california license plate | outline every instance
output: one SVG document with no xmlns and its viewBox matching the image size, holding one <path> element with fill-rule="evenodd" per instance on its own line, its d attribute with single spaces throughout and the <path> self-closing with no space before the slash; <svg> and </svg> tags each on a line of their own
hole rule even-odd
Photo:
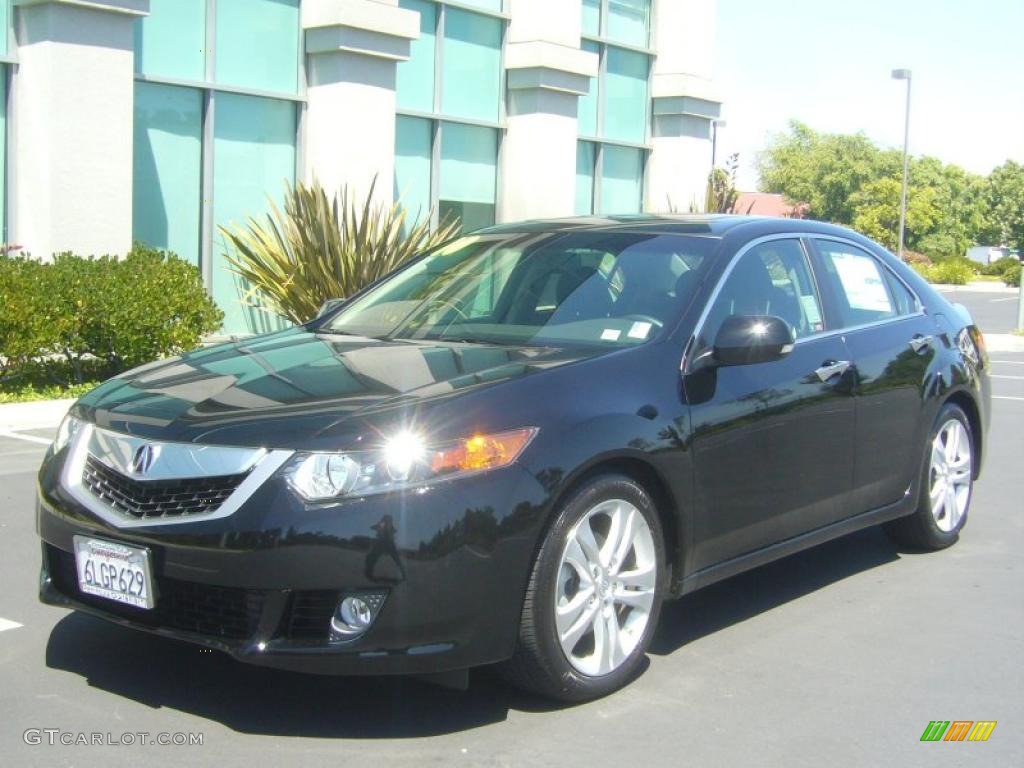
<svg viewBox="0 0 1024 768">
<path fill-rule="evenodd" d="M 74 536 L 75 555 L 79 587 L 81 592 L 140 608 L 151 609 L 154 605 L 153 581 L 149 550 L 82 536 Z"/>
</svg>

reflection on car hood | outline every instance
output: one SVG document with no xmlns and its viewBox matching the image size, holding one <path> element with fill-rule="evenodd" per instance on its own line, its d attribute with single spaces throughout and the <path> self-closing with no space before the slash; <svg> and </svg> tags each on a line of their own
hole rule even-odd
<svg viewBox="0 0 1024 768">
<path fill-rule="evenodd" d="M 136 369 L 107 382 L 80 400 L 77 413 L 103 427 L 162 440 L 276 446 L 303 444 L 350 418 L 446 398 L 572 362 L 594 352 L 547 347 L 494 346 L 482 344 L 394 341 L 315 333 L 299 328 L 235 343 L 216 346 Z"/>
</svg>

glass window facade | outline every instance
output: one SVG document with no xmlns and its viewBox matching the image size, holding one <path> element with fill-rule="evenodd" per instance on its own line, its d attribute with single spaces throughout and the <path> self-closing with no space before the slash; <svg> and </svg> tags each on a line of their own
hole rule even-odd
<svg viewBox="0 0 1024 768">
<path fill-rule="evenodd" d="M 200 262 L 200 233 L 203 95 L 201 90 L 139 81 L 135 84 L 133 216 L 133 235 L 136 240 L 170 251 L 198 266 Z"/>
<path fill-rule="evenodd" d="M 421 38 L 413 43 L 409 61 L 398 64 L 396 88 L 398 115 L 396 125 L 394 194 L 408 212 L 408 225 L 429 213 L 434 224 L 448 216 L 459 216 L 466 231 L 495 223 L 497 175 L 503 97 L 501 55 L 506 19 L 494 14 L 503 10 L 502 0 L 460 0 L 458 5 L 422 0 L 400 0 L 401 7 L 420 12 Z M 463 6 L 470 5 L 492 13 L 479 12 Z"/>
<path fill-rule="evenodd" d="M 268 196 L 280 207 L 285 181 L 294 181 L 296 118 L 294 106 L 290 102 L 230 93 L 219 93 L 216 98 L 215 133 L 213 148 L 214 221 L 219 225 L 244 224 L 247 219 L 266 210 Z M 226 315 L 225 328 L 247 327 L 260 331 L 273 329 L 267 325 L 270 315 L 244 306 L 246 288 L 226 267 L 222 237 L 219 233 L 214 236 L 213 296 Z"/>
<path fill-rule="evenodd" d="M 640 212 L 642 206 L 643 169 L 645 153 L 642 149 L 612 145 L 606 145 L 602 147 L 601 170 L 601 192 L 599 214 L 624 214 Z"/>
<path fill-rule="evenodd" d="M 493 224 L 495 220 L 496 184 L 497 130 L 489 128 L 452 123 L 442 125 L 439 182 L 439 213 L 442 220 L 453 213 L 462 219 L 463 231 L 469 231 Z"/>
<path fill-rule="evenodd" d="M 641 143 L 645 142 L 647 129 L 649 57 L 645 54 L 608 46 L 606 52 L 606 72 L 604 86 L 604 121 L 602 137 L 622 141 Z"/>
<path fill-rule="evenodd" d="M 150 15 L 135 22 L 136 67 L 133 208 L 133 235 L 136 240 L 170 250 L 204 269 L 210 292 L 225 313 L 224 333 L 267 331 L 272 323 L 268 314 L 243 306 L 246 291 L 226 268 L 224 241 L 217 228 L 265 214 L 269 198 L 279 203 L 286 182 L 295 180 L 299 70 L 299 0 L 151 0 Z M 281 98 L 267 98 L 268 93 L 281 93 Z"/>
<path fill-rule="evenodd" d="M 170 2 L 155 0 L 151 5 L 150 15 L 135 25 L 135 71 L 142 74 L 185 80 L 201 81 L 205 79 L 206 41 L 206 0 L 174 0 Z"/>
<path fill-rule="evenodd" d="M 650 53 L 634 48 L 646 48 L 649 42 L 651 0 L 582 0 L 582 50 L 597 53 L 600 63 L 598 76 L 591 84 L 590 92 L 578 100 L 578 128 L 576 213 L 636 213 L 643 209 L 644 168 L 646 164 L 650 106 L 649 82 L 652 60 Z"/>
<path fill-rule="evenodd" d="M 500 71 L 503 22 L 498 19 L 451 7 L 446 10 L 444 31 L 441 111 L 446 115 L 491 121 L 498 121 L 501 90 L 501 76 Z"/>
<path fill-rule="evenodd" d="M 6 163 L 7 131 L 7 65 L 0 65 L 0 244 L 7 244 L 7 220 L 6 211 L 7 207 L 6 188 Z"/>
<path fill-rule="evenodd" d="M 424 216 L 428 216 L 431 209 L 431 174 L 433 139 L 433 124 L 431 120 L 413 117 L 397 116 L 396 121 L 395 177 L 394 181 L 395 197 L 404 207 L 407 212 L 406 226 L 412 226 Z"/>
<path fill-rule="evenodd" d="M 608 0 L 607 27 L 606 35 L 608 39 L 625 44 L 641 47 L 647 47 L 649 43 L 649 24 L 651 0 Z"/>
<path fill-rule="evenodd" d="M 593 213 L 593 201 L 596 154 L 596 146 L 593 142 L 579 141 L 577 145 L 576 172 L 576 193 L 575 214 L 580 215 L 588 215 Z"/>
<path fill-rule="evenodd" d="M 216 33 L 215 37 L 216 79 L 218 83 L 272 92 L 295 93 L 298 82 L 299 0 L 216 0 Z"/>
<path fill-rule="evenodd" d="M 435 4 L 426 0 L 400 0 L 399 5 L 403 8 L 416 11 L 420 14 L 420 38 L 411 42 L 409 60 L 398 63 L 396 79 L 397 104 L 399 108 L 425 112 L 433 112 L 434 104 L 435 53 L 436 42 L 437 8 Z"/>
</svg>

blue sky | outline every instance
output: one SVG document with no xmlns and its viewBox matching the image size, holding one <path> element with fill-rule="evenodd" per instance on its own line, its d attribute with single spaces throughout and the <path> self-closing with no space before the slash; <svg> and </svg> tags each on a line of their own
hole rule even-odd
<svg viewBox="0 0 1024 768">
<path fill-rule="evenodd" d="M 741 154 L 740 188 L 753 190 L 757 177 L 751 166 L 755 155 L 772 132 L 784 130 L 789 118 L 800 119 L 819 131 L 864 133 L 884 146 L 902 146 L 905 84 L 890 78 L 892 68 L 905 67 L 913 70 L 910 147 L 913 154 L 929 154 L 983 175 L 1009 158 L 1024 163 L 1024 0 L 719 0 L 715 76 L 725 101 L 726 126 L 719 131 L 719 160 L 736 150 Z"/>
</svg>

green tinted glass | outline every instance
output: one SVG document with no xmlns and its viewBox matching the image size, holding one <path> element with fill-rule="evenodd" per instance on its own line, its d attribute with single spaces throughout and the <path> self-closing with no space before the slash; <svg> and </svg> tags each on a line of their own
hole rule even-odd
<svg viewBox="0 0 1024 768">
<path fill-rule="evenodd" d="M 607 38 L 627 44 L 646 48 L 649 42 L 649 26 L 650 0 L 609 0 L 608 13 Z"/>
<path fill-rule="evenodd" d="M 286 181 L 293 181 L 296 161 L 296 109 L 291 102 L 218 92 L 215 104 L 214 171 L 214 223 L 219 226 L 245 223 L 249 216 L 260 217 L 268 210 L 268 198 L 280 205 Z M 278 326 L 268 313 L 241 305 L 246 290 L 232 273 L 226 269 L 223 237 L 217 232 L 214 237 L 213 296 L 225 313 L 224 329 L 228 332 L 265 331 Z"/>
<path fill-rule="evenodd" d="M 10 23 L 10 9 L 8 0 L 0 0 L 0 24 L 2 24 L 3 33 L 0 36 L 0 55 L 7 53 L 7 33 Z"/>
<path fill-rule="evenodd" d="M 602 153 L 601 214 L 627 214 L 640 212 L 642 201 L 643 167 L 644 150 L 610 145 L 605 145 Z"/>
<path fill-rule="evenodd" d="M 442 125 L 442 137 L 438 209 L 442 219 L 449 214 L 458 215 L 463 221 L 463 230 L 468 231 L 493 223 L 496 188 L 497 131 L 493 129 L 449 123 Z"/>
<path fill-rule="evenodd" d="M 149 15 L 135 21 L 135 71 L 148 75 L 200 81 L 205 79 L 205 47 L 206 0 L 151 0 Z"/>
<path fill-rule="evenodd" d="M 6 152 L 2 150 L 6 147 L 6 136 L 7 72 L 7 65 L 0 65 L 0 243 L 7 243 L 6 196 Z"/>
<path fill-rule="evenodd" d="M 502 12 L 502 0 L 458 0 L 466 5 L 470 5 L 497 12 Z"/>
<path fill-rule="evenodd" d="M 580 135 L 589 136 L 598 136 L 598 78 L 590 78 L 589 93 L 578 98 L 578 131 Z M 588 41 L 582 41 L 581 49 L 598 55 L 601 47 L 596 43 Z"/>
<path fill-rule="evenodd" d="M 409 60 L 397 63 L 397 103 L 399 107 L 427 112 L 433 111 L 434 99 L 436 4 L 423 0 L 400 0 L 399 5 L 403 8 L 420 12 L 420 38 L 411 42 Z"/>
<path fill-rule="evenodd" d="M 431 210 L 430 197 L 430 188 L 432 145 L 432 122 L 425 119 L 397 116 L 396 121 L 395 167 L 394 188 L 395 199 L 400 202 L 407 212 L 406 228 L 411 227 L 422 217 L 427 216 Z"/>
<path fill-rule="evenodd" d="M 596 146 L 590 142 L 579 141 L 577 145 L 576 170 L 576 191 L 575 214 L 580 215 L 590 215 L 593 211 L 594 170 Z"/>
<path fill-rule="evenodd" d="M 194 264 L 199 265 L 202 109 L 203 96 L 201 90 L 141 82 L 135 82 L 134 102 L 133 223 L 133 239 L 157 247 L 169 250 Z"/>
<path fill-rule="evenodd" d="M 503 21 L 450 7 L 446 11 L 443 50 L 443 83 L 442 112 L 455 116 L 484 120 L 497 121 L 499 116 L 500 86 L 500 56 Z"/>
<path fill-rule="evenodd" d="M 604 138 L 643 143 L 646 139 L 648 104 L 648 84 L 649 56 L 609 46 L 607 50 L 607 73 L 605 78 Z"/>
<path fill-rule="evenodd" d="M 600 33 L 600 0 L 582 0 L 582 34 L 589 36 L 598 36 Z"/>
<path fill-rule="evenodd" d="M 295 93 L 298 85 L 299 0 L 216 0 L 216 79 L 218 83 L 276 92 Z"/>
</svg>

